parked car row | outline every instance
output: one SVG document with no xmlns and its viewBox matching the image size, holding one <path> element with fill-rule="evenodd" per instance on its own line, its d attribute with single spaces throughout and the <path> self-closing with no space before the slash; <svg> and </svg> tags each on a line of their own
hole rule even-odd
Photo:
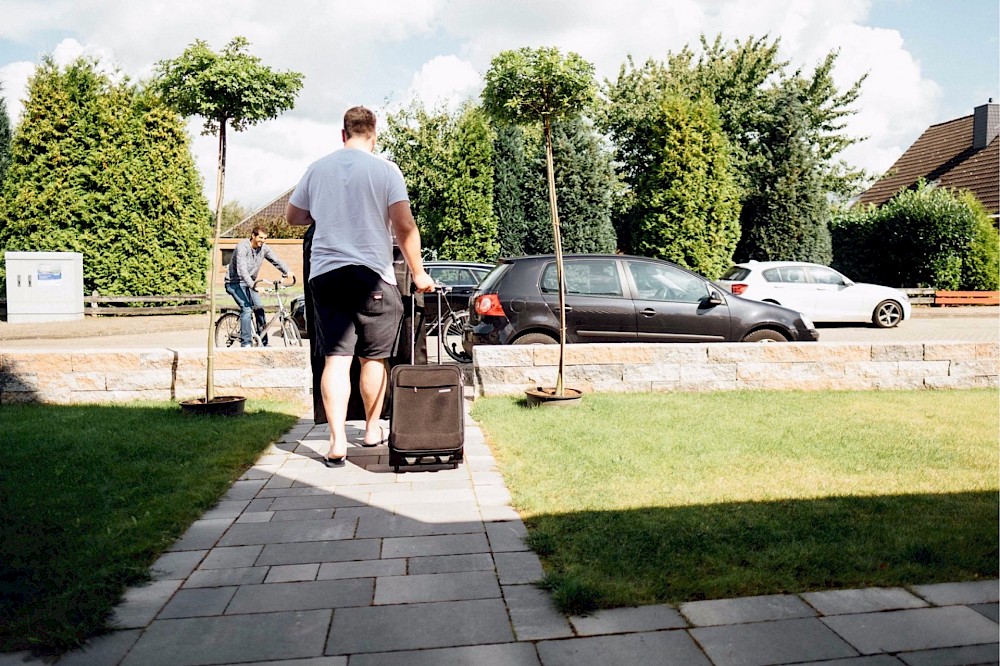
<svg viewBox="0 0 1000 666">
<path fill-rule="evenodd" d="M 564 255 L 566 342 L 641 342 L 816 341 L 819 335 L 809 318 L 793 310 L 732 295 L 701 276 L 669 262 L 634 256 L 612 255 Z M 540 255 L 501 260 L 474 292 L 463 342 L 467 354 L 475 345 L 555 343 L 559 340 L 558 289 L 554 256 Z"/>
<path fill-rule="evenodd" d="M 854 282 L 831 268 L 807 262 L 747 262 L 734 265 L 716 283 L 671 262 L 637 256 L 572 254 L 564 256 L 567 342 L 708 342 L 815 341 L 820 337 L 813 322 L 848 322 L 869 321 L 882 328 L 894 327 L 911 317 L 911 307 L 905 292 L 885 287 Z M 559 338 L 558 287 L 554 255 L 538 255 L 503 259 L 496 265 L 472 262 L 432 261 L 424 265 L 435 282 L 449 287 L 447 308 L 468 315 L 456 319 L 461 325 L 461 346 L 469 359 L 476 344 L 556 344 Z M 305 336 L 304 305 L 301 297 L 292 301 L 292 314 Z M 432 325 L 437 319 L 437 300 L 426 298 L 426 321 Z"/>
</svg>

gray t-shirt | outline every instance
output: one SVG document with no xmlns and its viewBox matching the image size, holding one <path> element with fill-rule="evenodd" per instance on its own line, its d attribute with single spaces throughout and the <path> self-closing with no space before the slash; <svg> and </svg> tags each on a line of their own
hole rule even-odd
<svg viewBox="0 0 1000 666">
<path fill-rule="evenodd" d="M 405 182 L 399 168 L 392 162 L 363 150 L 344 148 L 324 157 L 310 165 L 290 198 L 291 204 L 310 213 L 316 224 L 310 259 L 310 276 L 316 276 L 347 265 L 359 265 L 371 268 L 388 284 L 396 284 L 392 260 L 393 239 L 388 209 L 392 204 L 408 200 Z"/>
</svg>

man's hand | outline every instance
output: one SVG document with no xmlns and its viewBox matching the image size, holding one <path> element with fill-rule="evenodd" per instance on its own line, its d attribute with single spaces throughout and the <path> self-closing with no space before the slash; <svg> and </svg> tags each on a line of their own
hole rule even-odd
<svg viewBox="0 0 1000 666">
<path fill-rule="evenodd" d="M 291 271 L 281 278 L 286 282 L 290 282 L 289 281 L 294 283 L 296 279 L 294 274 Z"/>
<path fill-rule="evenodd" d="M 422 272 L 413 275 L 413 283 L 415 288 L 418 293 L 426 293 L 434 291 L 435 286 L 433 280 L 425 271 L 420 271 Z"/>
</svg>

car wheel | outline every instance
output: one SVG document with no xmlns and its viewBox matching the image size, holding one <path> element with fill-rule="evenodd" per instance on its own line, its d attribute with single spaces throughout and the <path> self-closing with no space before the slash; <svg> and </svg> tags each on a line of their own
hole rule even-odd
<svg viewBox="0 0 1000 666">
<path fill-rule="evenodd" d="M 786 342 L 789 340 L 781 333 L 772 329 L 760 329 L 747 334 L 742 340 L 742 342 Z"/>
<path fill-rule="evenodd" d="M 544 344 L 558 344 L 557 340 L 546 334 L 542 333 L 528 333 L 514 340 L 512 344 L 519 345 Z"/>
<path fill-rule="evenodd" d="M 903 312 L 900 304 L 894 301 L 888 300 L 880 303 L 874 310 L 872 320 L 875 325 L 880 328 L 893 328 L 899 324 L 903 316 Z"/>
</svg>

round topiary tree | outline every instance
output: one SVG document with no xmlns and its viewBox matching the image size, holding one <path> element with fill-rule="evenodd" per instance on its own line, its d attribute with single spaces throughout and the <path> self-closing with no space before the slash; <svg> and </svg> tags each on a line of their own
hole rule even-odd
<svg viewBox="0 0 1000 666">
<path fill-rule="evenodd" d="M 564 366 L 566 333 L 565 314 L 565 289 L 563 273 L 562 248 L 554 174 L 552 142 L 552 120 L 578 114 L 592 104 L 596 91 L 593 66 L 576 53 L 571 52 L 563 56 L 556 47 L 532 49 L 526 48 L 504 51 L 493 58 L 485 79 L 486 83 L 482 96 L 484 107 L 488 114 L 500 121 L 523 124 L 541 121 L 544 129 L 549 196 L 559 292 L 560 349 L 555 396 L 564 397 Z"/>
<path fill-rule="evenodd" d="M 197 40 L 177 58 L 158 62 L 155 85 L 166 102 L 185 115 L 197 115 L 205 118 L 204 133 L 219 136 L 217 171 L 215 231 L 211 257 L 210 302 L 208 324 L 206 402 L 214 400 L 214 350 L 212 325 L 215 313 L 215 293 L 216 251 L 221 230 L 226 162 L 226 129 L 229 124 L 237 133 L 263 121 L 276 118 L 280 113 L 293 107 L 295 98 L 302 85 L 303 75 L 296 72 L 277 72 L 263 65 L 260 59 L 247 53 L 248 39 L 237 36 L 218 53 L 213 52 L 203 40 Z"/>
</svg>

